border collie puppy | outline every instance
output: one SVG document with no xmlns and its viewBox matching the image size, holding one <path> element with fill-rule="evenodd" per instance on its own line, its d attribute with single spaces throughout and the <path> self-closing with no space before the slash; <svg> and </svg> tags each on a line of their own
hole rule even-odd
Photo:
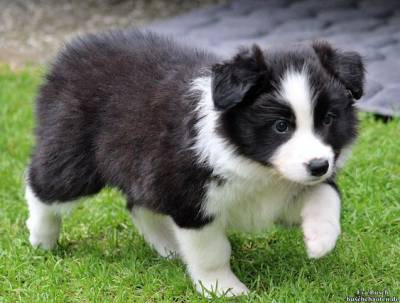
<svg viewBox="0 0 400 303">
<path fill-rule="evenodd" d="M 340 232 L 340 195 L 333 179 L 356 135 L 357 122 L 354 101 L 362 96 L 364 77 L 362 58 L 356 53 L 337 50 L 324 41 L 308 45 L 296 45 L 286 49 L 262 50 L 257 46 L 242 50 L 226 62 L 211 53 L 179 45 L 172 40 L 146 32 L 130 30 L 88 36 L 71 42 L 57 57 L 37 98 L 36 146 L 28 170 L 26 197 L 30 213 L 27 223 L 31 245 L 49 249 L 55 245 L 59 236 L 62 213 L 70 209 L 78 198 L 98 193 L 105 186 L 118 187 L 125 195 L 134 223 L 147 242 L 162 256 L 179 255 L 183 261 L 198 291 L 220 295 L 238 295 L 247 293 L 248 289 L 230 270 L 231 247 L 226 234 L 231 229 L 250 231 L 264 229 L 276 222 L 300 225 L 303 231 L 308 257 L 320 258 L 333 249 Z"/>
</svg>

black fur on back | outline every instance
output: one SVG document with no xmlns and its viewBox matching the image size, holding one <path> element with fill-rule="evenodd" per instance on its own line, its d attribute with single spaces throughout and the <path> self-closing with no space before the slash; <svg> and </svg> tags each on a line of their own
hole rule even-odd
<svg viewBox="0 0 400 303">
<path fill-rule="evenodd" d="M 33 154 L 29 172 L 29 182 L 39 198 L 48 203 L 56 201 L 69 201 L 82 196 L 96 193 L 107 185 L 119 187 L 126 195 L 129 207 L 143 205 L 159 212 L 171 215 L 178 225 L 194 227 L 204 224 L 211 219 L 200 216 L 200 202 L 204 192 L 204 184 L 212 172 L 196 164 L 194 152 L 190 149 L 194 135 L 196 96 L 188 94 L 191 80 L 200 75 L 200 70 L 204 67 L 208 68 L 217 61 L 216 57 L 201 51 L 178 46 L 173 42 L 150 33 L 132 31 L 116 31 L 104 34 L 86 36 L 67 45 L 56 60 L 37 98 L 37 127 L 36 132 L 37 144 Z"/>
</svg>

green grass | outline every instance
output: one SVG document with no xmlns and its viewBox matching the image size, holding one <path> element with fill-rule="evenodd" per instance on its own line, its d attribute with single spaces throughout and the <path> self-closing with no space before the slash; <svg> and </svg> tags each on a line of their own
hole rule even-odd
<svg viewBox="0 0 400 303">
<path fill-rule="evenodd" d="M 121 196 L 115 190 L 107 190 L 83 203 L 71 216 L 65 219 L 59 247 L 50 253 L 30 248 L 25 221 L 28 213 L 23 196 L 23 175 L 33 141 L 32 130 L 34 126 L 32 108 L 34 97 L 41 78 L 41 70 L 31 67 L 15 72 L 4 66 L 0 68 L 0 302 L 208 302 L 196 293 L 185 273 L 183 265 L 178 261 L 165 260 L 157 256 L 144 242 L 134 229 Z M 342 235 L 334 252 L 321 260 L 313 261 L 306 258 L 302 236 L 298 230 L 275 229 L 262 235 L 237 234 L 232 236 L 233 254 L 232 262 L 234 270 L 253 292 L 249 297 L 233 299 L 215 299 L 214 302 L 344 302 L 346 297 L 361 289 L 379 291 L 387 289 L 391 296 L 400 296 L 400 120 L 395 120 L 387 124 L 375 121 L 370 115 L 362 114 L 361 134 L 351 159 L 339 179 L 343 194 Z"/>
</svg>

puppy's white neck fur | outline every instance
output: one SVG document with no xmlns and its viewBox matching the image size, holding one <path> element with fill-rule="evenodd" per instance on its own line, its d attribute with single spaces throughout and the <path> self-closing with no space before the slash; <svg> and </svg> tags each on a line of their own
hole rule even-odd
<svg viewBox="0 0 400 303">
<path fill-rule="evenodd" d="M 252 160 L 238 154 L 235 147 L 219 134 L 217 130 L 220 113 L 216 109 L 212 100 L 211 83 L 211 76 L 203 76 L 205 77 L 196 78 L 193 82 L 192 90 L 201 94 L 196 110 L 199 118 L 196 128 L 198 134 L 193 147 L 199 157 L 200 162 L 206 164 L 212 168 L 215 174 L 228 177 L 231 176 L 249 179 L 260 179 L 269 180 L 274 171 Z"/>
</svg>

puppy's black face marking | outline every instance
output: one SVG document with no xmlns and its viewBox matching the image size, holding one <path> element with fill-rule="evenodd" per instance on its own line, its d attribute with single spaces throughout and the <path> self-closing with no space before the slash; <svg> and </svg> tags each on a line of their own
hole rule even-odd
<svg viewBox="0 0 400 303">
<path fill-rule="evenodd" d="M 218 89 L 239 90 L 240 94 L 228 94 L 231 98 L 226 98 L 223 107 L 219 106 L 222 102 L 218 99 L 223 95 L 213 87 L 214 99 L 217 109 L 222 110 L 219 132 L 233 143 L 241 154 L 265 165 L 277 167 L 284 161 L 295 161 L 294 166 L 301 166 L 314 158 L 327 158 L 332 166 L 343 148 L 351 143 L 355 137 L 357 122 L 353 97 L 360 98 L 363 90 L 364 71 L 360 56 L 356 53 L 348 52 L 343 53 L 333 49 L 327 43 L 316 43 L 311 47 L 301 47 L 286 51 L 264 52 L 264 58 L 260 59 L 260 50 L 253 46 L 253 52 L 240 53 L 231 61 L 225 62 L 223 78 L 219 73 L 222 69 L 214 69 L 214 79 L 218 79 Z M 303 180 L 299 172 L 301 168 L 296 168 L 297 172 L 287 174 L 295 176 L 295 181 Z M 303 146 L 309 144 L 320 144 L 315 153 L 305 151 L 312 150 L 314 146 Z M 242 84 L 236 74 L 246 75 Z M 235 75 L 230 77 L 229 70 L 235 70 Z M 333 173 L 335 168 L 330 168 L 329 173 Z M 235 81 L 224 81 L 233 77 Z"/>
<path fill-rule="evenodd" d="M 335 158 L 338 157 L 343 147 L 348 145 L 355 139 L 357 132 L 357 126 L 358 122 L 354 105 L 354 101 L 352 96 L 339 82 L 335 81 L 329 83 L 326 87 L 321 90 L 316 99 L 316 102 L 314 110 L 314 127 L 316 132 L 328 145 L 332 146 L 335 153 Z"/>
<path fill-rule="evenodd" d="M 231 139 L 238 147 L 241 153 L 257 161 L 266 165 L 270 165 L 269 160 L 277 148 L 290 139 L 295 129 L 295 116 L 293 111 L 290 106 L 269 92 L 264 92 L 255 99 L 253 104 L 246 106 L 241 106 L 233 108 L 223 116 L 221 130 L 224 130 Z"/>
</svg>

